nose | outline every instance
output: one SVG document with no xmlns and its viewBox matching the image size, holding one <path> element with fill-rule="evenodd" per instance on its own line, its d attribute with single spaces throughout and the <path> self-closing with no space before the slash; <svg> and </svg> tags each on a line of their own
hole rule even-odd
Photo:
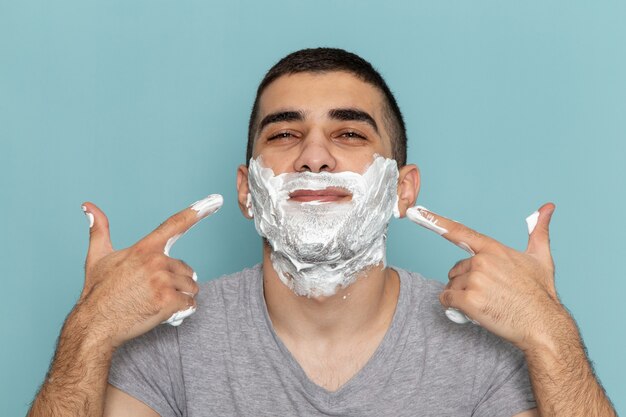
<svg viewBox="0 0 626 417">
<path fill-rule="evenodd" d="M 301 143 L 301 151 L 294 163 L 294 168 L 296 172 L 305 172 L 305 171 L 317 173 L 324 171 L 334 171 L 336 166 L 336 161 L 329 148 L 330 143 L 321 132 L 311 132 Z"/>
</svg>

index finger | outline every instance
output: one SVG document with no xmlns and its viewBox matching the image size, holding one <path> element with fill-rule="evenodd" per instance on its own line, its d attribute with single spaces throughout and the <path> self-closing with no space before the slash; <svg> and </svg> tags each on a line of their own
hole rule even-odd
<svg viewBox="0 0 626 417">
<path fill-rule="evenodd" d="M 216 212 L 223 205 L 223 197 L 218 194 L 212 194 L 201 200 L 194 203 L 187 208 L 173 215 L 165 221 L 152 232 L 142 239 L 139 244 L 150 246 L 157 246 L 163 249 L 166 255 L 169 255 L 169 250 L 176 240 L 202 219 Z"/>
<path fill-rule="evenodd" d="M 422 206 L 416 206 L 408 209 L 406 213 L 408 218 L 414 222 L 424 227 L 437 233 L 451 242 L 473 255 L 498 244 L 497 241 L 470 228 L 458 222 L 449 219 L 438 214 L 434 213 Z"/>
</svg>

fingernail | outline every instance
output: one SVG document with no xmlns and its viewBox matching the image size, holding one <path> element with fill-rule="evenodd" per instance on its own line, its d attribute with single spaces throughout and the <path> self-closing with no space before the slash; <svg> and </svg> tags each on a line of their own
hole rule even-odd
<svg viewBox="0 0 626 417">
<path fill-rule="evenodd" d="M 530 236 L 534 230 L 537 224 L 539 216 L 539 211 L 535 211 L 529 216 L 525 219 L 528 229 L 528 233 Z"/>
<path fill-rule="evenodd" d="M 442 235 L 448 232 L 448 230 L 438 225 L 437 224 L 437 220 L 433 214 L 428 211 L 429 210 L 422 206 L 415 206 L 407 209 L 407 217 L 414 222 L 440 235 Z"/>
<path fill-rule="evenodd" d="M 86 216 L 88 217 L 89 221 L 89 228 L 92 228 L 94 223 L 94 217 L 92 213 L 88 212 L 86 206 L 81 206 L 81 207 Z"/>
<path fill-rule="evenodd" d="M 197 211 L 197 217 L 203 217 L 207 215 L 212 214 L 218 210 L 222 206 L 223 202 L 223 197 L 218 194 L 212 194 L 203 199 L 196 202 L 189 206 L 194 210 Z"/>
</svg>

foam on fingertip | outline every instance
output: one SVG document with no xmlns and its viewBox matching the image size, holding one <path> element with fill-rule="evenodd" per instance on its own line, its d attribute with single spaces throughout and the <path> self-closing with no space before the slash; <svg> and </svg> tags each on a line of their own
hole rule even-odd
<svg viewBox="0 0 626 417">
<path fill-rule="evenodd" d="M 91 213 L 87 211 L 87 207 L 83 205 L 81 208 L 87 217 L 89 221 L 89 228 L 92 228 L 94 224 L 94 215 Z"/>
<path fill-rule="evenodd" d="M 528 229 L 528 233 L 530 236 L 534 230 L 537 224 L 539 216 L 539 211 L 536 211 L 533 213 L 525 219 L 527 224 Z"/>
<path fill-rule="evenodd" d="M 177 326 L 181 324 L 182 324 L 183 320 L 193 314 L 196 310 L 196 308 L 192 306 L 184 310 L 174 313 L 169 319 L 162 323 L 165 324 L 169 324 L 173 326 Z"/>
<path fill-rule="evenodd" d="M 406 213 L 408 218 L 412 221 L 440 235 L 443 235 L 448 232 L 448 230 L 438 225 L 437 224 L 437 220 L 425 207 L 421 206 L 415 206 L 408 209 Z"/>
<path fill-rule="evenodd" d="M 223 204 L 223 197 L 218 194 L 211 194 L 205 198 L 194 203 L 189 207 L 197 212 L 197 217 L 203 217 L 212 214 L 218 210 Z"/>
<path fill-rule="evenodd" d="M 471 320 L 464 314 L 459 310 L 455 308 L 450 307 L 445 310 L 445 315 L 452 321 L 458 324 L 463 324 L 471 322 Z"/>
</svg>

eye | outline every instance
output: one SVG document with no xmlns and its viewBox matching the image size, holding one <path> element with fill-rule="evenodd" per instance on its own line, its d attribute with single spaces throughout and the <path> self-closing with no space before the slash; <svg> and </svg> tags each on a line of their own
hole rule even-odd
<svg viewBox="0 0 626 417">
<path fill-rule="evenodd" d="M 288 139 L 295 136 L 290 132 L 288 131 L 283 131 L 268 137 L 268 141 L 284 139 Z"/>
<path fill-rule="evenodd" d="M 367 138 L 363 135 L 357 132 L 353 131 L 348 131 L 341 133 L 339 136 L 343 138 L 358 140 L 366 140 Z"/>
</svg>

